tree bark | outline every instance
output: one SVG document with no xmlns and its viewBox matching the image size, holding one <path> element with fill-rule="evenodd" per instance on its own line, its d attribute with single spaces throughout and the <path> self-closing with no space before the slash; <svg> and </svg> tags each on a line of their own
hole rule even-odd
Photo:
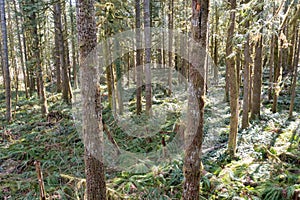
<svg viewBox="0 0 300 200">
<path fill-rule="evenodd" d="M 262 77 L 262 37 L 260 34 L 260 36 L 257 42 L 256 41 L 255 55 L 254 68 L 253 87 L 252 106 L 251 115 L 251 119 L 259 118 L 260 116 L 261 97 Z"/>
<path fill-rule="evenodd" d="M 69 57 L 65 55 L 66 53 L 65 44 L 65 40 L 63 32 L 62 22 L 61 18 L 62 14 L 61 6 L 61 2 L 60 1 L 55 4 L 55 27 L 56 29 L 55 34 L 57 34 L 58 46 L 59 47 L 58 52 L 59 50 L 60 63 L 62 71 L 62 97 L 64 102 L 69 103 L 71 102 L 71 96 L 72 96 L 70 92 L 70 83 L 68 73 L 68 66 L 66 57 Z"/>
<path fill-rule="evenodd" d="M 27 99 L 29 96 L 28 91 L 27 78 L 25 68 L 25 62 L 22 44 L 21 38 L 21 34 L 20 27 L 19 18 L 17 14 L 15 14 L 15 18 L 17 31 L 19 34 L 17 34 L 18 40 L 19 49 L 20 53 L 20 57 L 21 65 L 24 81 L 25 93 Z M 16 0 L 13 0 L 14 12 L 16 13 L 18 12 L 16 4 Z"/>
<path fill-rule="evenodd" d="M 144 0 L 144 17 L 145 37 L 145 72 L 146 90 L 145 89 L 146 96 L 146 114 L 148 115 L 152 115 L 152 96 L 151 77 L 151 38 L 150 15 L 150 0 Z"/>
<path fill-rule="evenodd" d="M 235 26 L 236 10 L 235 12 L 236 6 L 236 0 L 230 0 L 231 9 L 230 18 L 230 25 L 228 29 L 228 33 L 226 45 L 226 64 L 228 71 L 228 76 L 230 95 L 230 108 L 231 112 L 230 123 L 230 130 L 228 142 L 228 152 L 231 157 L 234 157 L 236 152 L 237 135 L 238 129 L 238 121 L 239 113 L 238 98 L 239 90 L 238 86 L 237 73 L 236 67 L 233 54 L 233 39 Z"/>
<path fill-rule="evenodd" d="M 77 4 L 78 8 L 77 13 L 78 39 L 80 44 L 79 48 L 81 65 L 80 65 L 82 73 L 81 77 L 81 92 L 83 99 L 83 133 L 85 149 L 85 164 L 87 200 L 93 200 L 106 199 L 106 193 L 105 178 L 103 158 L 102 154 L 103 144 L 102 115 L 101 117 L 101 103 L 100 92 L 98 84 L 99 78 L 97 74 L 97 66 L 93 65 L 90 63 L 84 63 L 85 59 L 97 45 L 96 26 L 94 4 L 94 0 L 77 0 Z"/>
<path fill-rule="evenodd" d="M 1 13 L 0 11 L 1 17 L 1 21 L 2 41 L 2 54 L 4 74 L 5 88 L 6 108 L 6 119 L 9 123 L 12 119 L 11 106 L 11 82 L 9 66 L 8 58 L 8 54 L 7 35 L 7 30 L 5 12 L 5 2 L 4 0 L 0 0 L 0 5 Z"/>
<path fill-rule="evenodd" d="M 249 44 L 250 42 L 250 38 L 249 33 L 246 33 L 246 41 L 244 49 L 244 60 L 245 58 L 244 65 L 244 71 L 243 90 L 244 88 L 243 95 L 243 108 L 242 125 L 242 129 L 246 129 L 249 125 L 249 107 L 250 81 L 250 64 L 252 61 L 251 62 L 250 48 Z M 245 26 L 246 31 L 249 27 L 249 21 L 247 20 Z"/>
<path fill-rule="evenodd" d="M 298 69 L 299 58 L 300 50 L 300 43 L 299 34 L 299 30 L 296 31 L 297 36 L 295 40 L 295 42 L 299 41 L 298 42 L 298 48 L 296 43 L 295 44 L 296 47 L 294 52 L 295 52 L 294 60 L 293 64 L 294 66 L 293 77 L 293 81 L 291 91 L 292 91 L 291 95 L 291 99 L 289 111 L 289 118 L 291 118 L 293 117 L 293 113 L 294 103 L 296 95 L 296 90 Z"/>
<path fill-rule="evenodd" d="M 142 99 L 141 101 L 142 95 L 142 68 L 141 63 L 142 65 L 141 58 L 141 54 L 142 52 L 140 48 L 141 48 L 141 40 L 140 29 L 141 25 L 140 16 L 141 15 L 140 10 L 140 0 L 136 0 L 135 4 L 136 20 L 136 30 L 137 28 L 136 35 L 136 44 L 137 48 L 136 53 L 136 88 L 136 111 L 137 115 L 140 115 L 142 111 Z"/>
<path fill-rule="evenodd" d="M 173 58 L 173 27 L 174 9 L 173 11 L 174 4 L 174 0 L 171 0 L 169 3 L 169 13 L 168 17 L 169 21 L 168 27 L 169 31 L 168 36 L 169 42 L 168 63 L 169 67 L 168 74 L 168 95 L 171 96 L 172 90 L 172 76 Z"/>
<path fill-rule="evenodd" d="M 274 74 L 273 95 L 273 99 L 272 112 L 275 113 L 277 112 L 277 105 L 278 97 L 280 92 L 280 88 L 279 84 L 281 77 L 281 68 L 279 64 L 279 54 L 278 43 L 278 37 L 279 36 L 275 35 L 274 40 Z"/>
<path fill-rule="evenodd" d="M 188 114 L 187 112 L 188 120 L 187 129 L 184 137 L 185 143 L 185 153 L 183 173 L 185 177 L 183 185 L 183 193 L 182 200 L 198 200 L 199 196 L 201 169 L 201 152 L 203 136 L 204 117 L 205 93 L 205 60 L 206 54 L 202 55 L 201 59 L 199 53 L 203 54 L 202 50 L 206 50 L 207 46 L 208 15 L 209 11 L 209 0 L 201 0 L 200 3 L 196 0 L 192 0 L 192 33 L 194 41 L 191 54 L 192 61 L 191 59 L 190 74 L 189 92 L 188 103 Z M 203 49 L 199 51 L 196 46 L 196 44 L 200 44 Z"/>
</svg>

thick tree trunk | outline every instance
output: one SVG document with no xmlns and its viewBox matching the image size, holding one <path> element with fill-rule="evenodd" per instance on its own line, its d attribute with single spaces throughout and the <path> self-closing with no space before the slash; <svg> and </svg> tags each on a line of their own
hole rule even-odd
<svg viewBox="0 0 300 200">
<path fill-rule="evenodd" d="M 85 163 L 87 200 L 95 200 L 106 199 L 106 192 L 104 166 L 102 153 L 103 145 L 103 136 L 101 110 L 101 103 L 100 92 L 98 84 L 99 78 L 97 74 L 97 66 L 92 66 L 84 62 L 85 59 L 97 45 L 96 26 L 94 4 L 94 0 L 77 0 L 78 7 L 77 14 L 78 35 L 81 66 L 82 75 L 81 76 L 81 92 L 83 99 L 83 133 L 85 149 Z"/>
<path fill-rule="evenodd" d="M 7 30 L 5 12 L 5 2 L 4 0 L 0 0 L 0 10 L 1 18 L 2 44 L 2 55 L 3 63 L 2 61 L 4 72 L 5 89 L 6 107 L 6 119 L 8 122 L 12 120 L 11 105 L 11 82 L 9 66 L 8 59 L 8 54 L 7 35 Z"/>
<path fill-rule="evenodd" d="M 194 41 L 199 44 L 203 49 L 199 51 L 199 49 L 192 49 L 191 56 L 193 65 L 190 66 L 190 82 L 189 86 L 188 109 L 188 120 L 187 129 L 185 135 L 185 150 L 184 167 L 183 171 L 185 177 L 183 185 L 183 193 L 182 200 L 198 200 L 199 196 L 201 169 L 201 152 L 203 136 L 204 115 L 205 81 L 205 60 L 206 54 L 202 55 L 203 58 L 199 58 L 199 53 L 203 53 L 202 51 L 207 48 L 208 13 L 209 13 L 209 0 L 201 0 L 200 3 L 196 0 L 192 0 L 192 33 Z M 195 44 L 192 44 L 193 48 L 197 48 Z"/>
<path fill-rule="evenodd" d="M 235 20 L 236 16 L 235 12 L 236 6 L 236 0 L 230 0 L 231 7 L 230 20 L 230 25 L 228 29 L 228 33 L 226 45 L 226 64 L 228 71 L 228 76 L 230 95 L 230 108 L 231 112 L 230 123 L 230 130 L 228 142 L 228 152 L 231 157 L 235 157 L 237 139 L 238 125 L 239 108 L 238 103 L 238 96 L 239 92 L 237 76 L 237 72 L 235 63 L 234 58 L 232 55 L 233 51 L 233 40 L 235 25 Z"/>
<path fill-rule="evenodd" d="M 142 95 L 142 68 L 141 63 L 142 65 L 141 58 L 141 54 L 142 52 L 140 48 L 141 46 L 141 39 L 140 30 L 139 30 L 141 26 L 140 15 L 141 15 L 140 10 L 140 0 L 136 0 L 135 10 L 136 14 L 136 30 L 137 28 L 136 35 L 136 43 L 137 47 L 136 54 L 136 87 L 137 85 L 136 92 L 136 112 L 138 115 L 141 114 L 142 110 L 142 99 L 141 101 Z"/>
<path fill-rule="evenodd" d="M 144 17 L 145 37 L 145 75 L 146 87 L 145 91 L 146 95 L 146 114 L 148 115 L 152 115 L 152 96 L 151 77 L 151 38 L 150 15 L 150 0 L 144 0 Z"/>
</svg>

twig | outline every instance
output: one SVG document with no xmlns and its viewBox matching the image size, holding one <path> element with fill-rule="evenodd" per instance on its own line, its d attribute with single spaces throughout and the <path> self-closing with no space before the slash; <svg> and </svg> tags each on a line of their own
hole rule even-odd
<svg viewBox="0 0 300 200">
<path fill-rule="evenodd" d="M 35 161 L 34 163 L 35 165 L 38 179 L 40 192 L 40 199 L 42 200 L 46 200 L 45 191 L 44 183 L 43 181 L 43 177 L 41 169 L 40 161 Z"/>
</svg>

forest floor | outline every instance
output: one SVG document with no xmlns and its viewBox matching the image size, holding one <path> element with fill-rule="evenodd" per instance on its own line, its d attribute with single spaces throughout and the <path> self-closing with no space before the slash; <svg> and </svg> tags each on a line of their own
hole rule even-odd
<svg viewBox="0 0 300 200">
<path fill-rule="evenodd" d="M 201 199 L 292 199 L 293 195 L 299 195 L 300 191 L 300 90 L 298 86 L 294 116 L 292 120 L 288 120 L 289 95 L 287 87 L 283 87 L 278 103 L 279 113 L 270 112 L 271 104 L 264 97 L 261 119 L 252 121 L 248 129 L 239 131 L 238 140 L 237 158 L 231 161 L 226 154 L 226 150 L 228 137 L 230 112 L 229 105 L 223 101 L 224 88 L 219 86 L 210 86 L 207 97 L 207 104 L 205 110 L 205 136 L 203 144 L 203 162 L 204 168 L 201 183 Z M 19 93 L 19 99 L 16 107 L 15 100 L 15 93 L 13 93 L 13 114 L 14 120 L 8 124 L 4 121 L 5 111 L 5 98 L 3 88 L 0 95 L 0 186 L 0 199 L 39 199 L 39 188 L 34 161 L 40 161 L 47 195 L 48 199 L 83 199 L 85 183 L 83 152 L 83 145 L 78 132 L 72 118 L 72 107 L 61 102 L 61 96 L 48 93 L 48 99 L 50 115 L 46 119 L 41 116 L 36 95 L 29 99 L 24 98 L 23 92 Z M 177 158 L 172 161 L 153 166 L 146 173 L 137 173 L 129 171 L 107 171 L 107 193 L 110 199 L 180 199 L 182 188 L 183 175 L 182 170 L 183 163 L 181 158 Z M 161 147 L 160 143 L 161 137 L 156 135 L 149 141 L 134 137 L 127 138 L 127 144 L 121 144 L 122 134 L 112 126 L 111 131 L 115 133 L 115 138 L 120 147 L 132 151 L 148 151 Z M 166 120 L 166 124 L 162 124 L 166 131 L 172 132 L 178 117 L 171 117 Z M 172 106 L 173 101 L 166 101 Z M 145 146 L 141 150 L 139 146 Z"/>
</svg>

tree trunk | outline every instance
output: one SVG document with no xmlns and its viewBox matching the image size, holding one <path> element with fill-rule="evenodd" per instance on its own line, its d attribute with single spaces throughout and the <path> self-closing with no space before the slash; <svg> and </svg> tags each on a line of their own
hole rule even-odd
<svg viewBox="0 0 300 200">
<path fill-rule="evenodd" d="M 274 56 L 274 35 L 272 35 L 271 40 L 270 49 L 271 47 L 270 55 L 271 53 L 270 58 L 269 66 L 270 65 L 269 74 L 269 78 L 268 95 L 268 99 L 270 102 L 273 97 L 272 95 L 274 80 L 273 76 Z"/>
<path fill-rule="evenodd" d="M 8 54 L 7 35 L 7 30 L 5 12 L 5 2 L 4 0 L 0 0 L 1 18 L 2 44 L 2 54 L 4 74 L 5 88 L 6 108 L 6 119 L 9 123 L 12 119 L 11 106 L 11 82 L 9 66 L 8 59 Z"/>
<path fill-rule="evenodd" d="M 85 163 L 87 200 L 93 200 L 106 199 L 106 192 L 104 166 L 102 153 L 103 145 L 103 135 L 101 113 L 101 102 L 100 93 L 98 85 L 99 78 L 97 72 L 96 66 L 92 66 L 84 62 L 85 59 L 92 50 L 96 47 L 97 43 L 94 0 L 77 0 L 78 8 L 77 13 L 78 39 L 80 44 L 79 48 L 81 64 L 81 69 L 82 73 L 81 78 L 81 92 L 83 99 L 83 133 L 85 149 Z"/>
<path fill-rule="evenodd" d="M 215 26 L 214 43 L 213 56 L 214 62 L 214 80 L 217 85 L 219 81 L 219 80 L 218 73 L 219 75 L 218 64 L 218 36 L 219 28 L 218 26 L 219 22 L 219 18 L 218 7 L 219 6 L 215 5 Z"/>
<path fill-rule="evenodd" d="M 255 54 L 254 68 L 253 87 L 252 106 L 251 115 L 251 119 L 259 118 L 260 116 L 261 97 L 262 77 L 262 36 L 260 35 L 259 39 L 256 43 Z"/>
<path fill-rule="evenodd" d="M 169 3 L 169 12 L 168 16 L 169 22 L 168 27 L 169 31 L 168 36 L 169 41 L 168 64 L 168 69 L 169 67 L 168 74 L 168 95 L 171 96 L 172 90 L 172 76 L 173 58 L 173 25 L 174 9 L 173 11 L 174 4 L 174 0 L 171 0 Z"/>
<path fill-rule="evenodd" d="M 280 88 L 279 84 L 281 75 L 281 71 L 279 63 L 278 46 L 278 37 L 279 36 L 275 35 L 274 40 L 274 74 L 273 95 L 273 99 L 272 112 L 275 113 L 277 112 L 277 103 L 280 90 Z"/>
<path fill-rule="evenodd" d="M 22 44 L 21 38 L 20 27 L 19 18 L 17 14 L 15 14 L 15 17 L 17 32 L 20 34 L 17 34 L 18 40 L 18 44 L 19 46 L 21 66 L 24 80 L 23 79 L 24 83 L 26 99 L 27 98 L 29 97 L 27 85 L 27 78 L 25 69 L 25 65 L 23 49 Z M 17 13 L 18 12 L 16 4 L 16 0 L 13 0 L 14 10 L 15 13 Z"/>
<path fill-rule="evenodd" d="M 249 103 L 250 85 L 250 64 L 252 61 L 251 62 L 250 47 L 249 45 L 250 41 L 250 37 L 248 33 L 245 34 L 247 34 L 246 39 L 246 41 L 244 49 L 244 60 L 245 58 L 244 65 L 244 71 L 243 90 L 244 88 L 243 95 L 243 108 L 242 125 L 242 129 L 246 129 L 249 125 Z M 249 21 L 247 20 L 245 25 L 245 29 L 248 30 L 249 26 Z"/>
<path fill-rule="evenodd" d="M 74 16 L 73 11 L 72 0 L 70 0 L 69 5 L 70 7 L 69 12 L 70 16 L 71 30 L 71 40 L 72 58 L 72 62 L 73 76 L 74 88 L 76 89 L 78 88 L 77 71 L 76 51 L 75 45 L 75 31 Z"/>
<path fill-rule="evenodd" d="M 9 47 L 9 56 L 11 60 L 11 62 L 10 62 L 13 67 L 13 75 L 14 73 L 13 80 L 13 85 L 15 89 L 15 109 L 18 103 L 19 81 L 19 71 L 18 62 L 16 54 L 15 44 L 13 32 L 14 31 L 13 28 L 11 15 L 10 6 L 11 5 L 7 4 L 7 8 L 8 24 L 8 29 Z M 15 111 L 13 115 L 15 116 Z"/>
<path fill-rule="evenodd" d="M 293 77 L 293 81 L 291 91 L 292 91 L 291 95 L 291 99 L 289 111 L 289 118 L 292 118 L 293 116 L 294 100 L 295 102 L 296 92 L 297 79 L 298 69 L 299 58 L 300 50 L 300 45 L 299 30 L 296 31 L 297 36 L 295 40 L 295 45 L 296 47 L 294 52 L 295 52 L 294 60 L 293 64 L 294 66 Z M 298 42 L 298 48 L 297 45 L 297 40 Z"/>
<path fill-rule="evenodd" d="M 151 38 L 150 15 L 150 0 L 144 0 L 144 17 L 145 37 L 145 69 L 146 89 L 145 91 L 146 95 L 146 114 L 148 115 L 152 115 L 152 96 L 151 77 Z"/>
<path fill-rule="evenodd" d="M 116 70 L 116 74 L 117 90 L 118 108 L 119 114 L 122 115 L 123 113 L 124 108 L 123 101 L 123 89 L 122 85 L 123 79 L 122 73 L 121 60 L 120 55 L 122 54 L 121 51 L 122 51 L 120 46 L 119 41 L 114 41 L 114 42 L 116 53 L 115 52 L 116 58 L 115 62 Z"/>
<path fill-rule="evenodd" d="M 187 112 L 188 119 L 187 130 L 185 136 L 185 153 L 183 173 L 185 177 L 183 185 L 183 193 L 182 200 L 199 200 L 199 193 L 201 170 L 201 152 L 203 136 L 204 115 L 205 81 L 205 59 L 206 55 L 202 55 L 202 58 L 199 58 L 199 49 L 192 49 L 191 61 L 190 72 L 189 97 L 188 98 L 188 114 Z M 209 0 L 201 0 L 200 3 L 196 0 L 192 0 L 192 33 L 194 41 L 202 46 L 202 51 L 207 48 L 208 13 L 209 13 Z M 194 43 L 192 48 L 197 48 Z"/>
<path fill-rule="evenodd" d="M 40 94 L 40 99 L 41 111 L 44 117 L 45 116 L 46 116 L 48 112 L 47 102 L 45 86 L 44 87 L 43 70 L 40 54 L 40 42 L 38 30 L 38 25 L 37 12 L 35 9 L 31 16 L 33 32 L 33 55 L 35 59 L 35 65 L 37 72 L 37 78 L 38 82 L 37 83 L 39 90 L 38 89 L 38 94 Z M 34 5 L 36 4 L 35 0 L 31 0 L 32 5 Z"/>
<path fill-rule="evenodd" d="M 230 108 L 231 112 L 230 123 L 230 129 L 228 145 L 228 152 L 231 157 L 235 157 L 237 139 L 238 125 L 239 108 L 238 105 L 238 96 L 239 92 L 237 76 L 237 72 L 233 54 L 233 40 L 235 25 L 235 20 L 236 16 L 235 12 L 236 6 L 236 0 L 230 0 L 231 9 L 230 18 L 230 25 L 228 29 L 228 33 L 226 45 L 226 64 L 228 71 L 228 76 L 230 95 Z"/>
<path fill-rule="evenodd" d="M 62 97 L 64 101 L 64 102 L 69 103 L 71 102 L 70 83 L 68 73 L 68 68 L 67 61 L 66 57 L 69 57 L 64 54 L 66 54 L 63 30 L 61 17 L 62 13 L 61 6 L 61 2 L 59 2 L 55 4 L 55 15 L 55 26 L 56 30 L 55 32 L 57 39 L 59 50 L 58 48 L 59 53 L 60 61 L 62 72 Z"/>
<path fill-rule="evenodd" d="M 140 28 L 141 24 L 140 17 L 140 0 L 136 0 L 135 10 L 136 14 L 136 30 L 137 28 L 136 37 L 136 43 L 137 47 L 136 54 L 136 87 L 137 85 L 136 92 L 136 111 L 137 115 L 140 115 L 142 111 L 142 99 L 141 101 L 142 93 L 142 77 L 141 54 L 142 52 L 140 48 L 141 48 L 141 41 Z"/>
</svg>

